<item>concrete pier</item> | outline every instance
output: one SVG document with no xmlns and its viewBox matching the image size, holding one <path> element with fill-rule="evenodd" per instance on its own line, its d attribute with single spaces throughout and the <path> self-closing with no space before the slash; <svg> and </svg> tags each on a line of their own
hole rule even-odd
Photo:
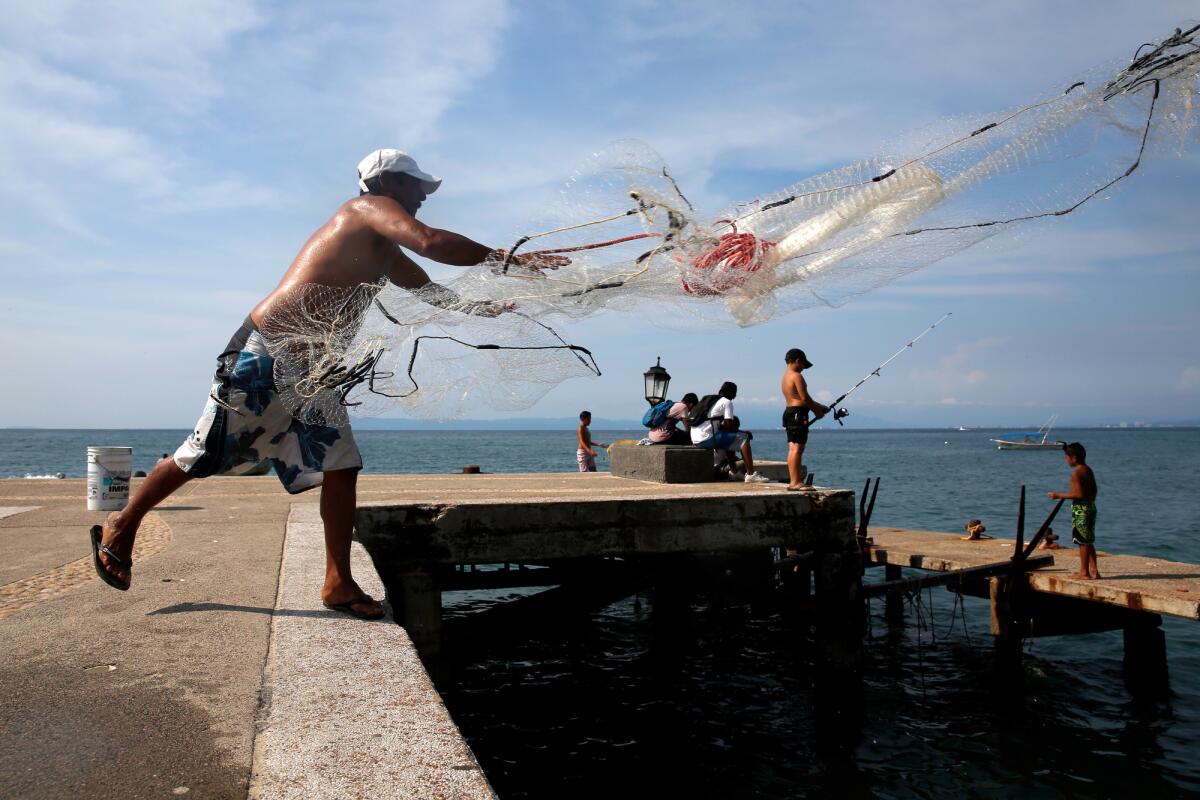
<svg viewBox="0 0 1200 800">
<path fill-rule="evenodd" d="M 832 606 L 854 602 L 858 580 L 858 550 L 854 535 L 854 495 L 846 489 L 788 493 L 783 484 L 707 483 L 662 484 L 615 477 L 605 473 L 576 474 L 511 474 L 413 477 L 393 499 L 361 503 L 356 515 L 356 534 L 371 555 L 387 587 L 398 617 L 423 653 L 437 653 L 441 635 L 439 568 L 456 564 L 522 562 L 545 564 L 594 557 L 642 558 L 669 555 L 766 550 L 775 547 L 818 554 L 820 561 L 816 592 Z"/>
<path fill-rule="evenodd" d="M 321 607 L 319 594 L 324 555 L 315 493 L 289 497 L 274 477 L 211 478 L 189 484 L 145 520 L 135 550 L 132 589 L 121 593 L 99 582 L 91 563 L 86 530 L 105 514 L 86 511 L 84 480 L 0 480 L 0 527 L 9 555 L 0 566 L 0 632 L 6 643 L 0 674 L 10 700 L 0 707 L 0 798 L 199 796 L 220 798 L 333 797 L 491 797 L 491 789 L 447 714 L 412 641 L 438 637 L 439 576 L 454 563 L 548 561 L 558 564 L 557 581 L 584 573 L 605 580 L 607 574 L 587 566 L 602 554 L 667 559 L 684 552 L 753 552 L 790 544 L 849 559 L 854 507 L 851 492 L 787 493 L 782 485 L 700 484 L 673 487 L 596 475 L 360 476 L 359 496 L 375 559 L 389 578 L 389 595 L 410 615 L 408 631 L 389 622 L 361 622 Z M 354 574 L 369 591 L 381 591 L 365 552 L 355 545 Z"/>
</svg>

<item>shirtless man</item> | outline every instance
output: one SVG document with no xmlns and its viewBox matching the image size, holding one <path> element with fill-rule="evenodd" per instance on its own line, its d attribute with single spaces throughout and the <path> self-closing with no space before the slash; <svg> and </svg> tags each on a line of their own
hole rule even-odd
<svg viewBox="0 0 1200 800">
<path fill-rule="evenodd" d="M 801 373 L 812 366 L 801 349 L 791 348 L 785 355 L 786 369 L 780 385 L 787 405 L 781 421 L 786 432 L 789 449 L 788 455 L 789 491 L 800 491 L 808 488 L 801 483 L 800 471 L 810 423 L 808 419 L 809 410 L 813 412 L 815 421 L 828 413 L 829 407 L 818 402 L 809 395 L 805 378 Z"/>
<path fill-rule="evenodd" d="M 1096 499 L 1098 490 L 1094 472 L 1086 463 L 1086 451 L 1082 443 L 1074 442 L 1063 447 L 1066 464 L 1072 469 L 1069 488 L 1067 493 L 1047 492 L 1048 499 L 1068 499 L 1072 501 L 1072 535 L 1074 543 L 1079 546 L 1080 570 L 1071 577 L 1083 580 L 1100 578 L 1095 547 Z"/>
<path fill-rule="evenodd" d="M 360 589 L 351 576 L 350 547 L 356 499 L 356 478 L 363 465 L 349 426 L 336 428 L 296 421 L 277 399 L 271 376 L 273 362 L 258 326 L 295 286 L 308 283 L 347 288 L 386 279 L 434 305 L 493 317 L 513 307 L 489 303 L 463 304 L 452 290 L 435 283 L 401 248 L 446 265 L 467 266 L 505 258 L 506 254 L 453 232 L 429 227 L 414 219 L 424 200 L 439 187 L 441 180 L 421 171 L 413 159 L 399 150 L 387 149 L 372 152 L 358 165 L 360 195 L 342 204 L 331 218 L 305 243 L 276 288 L 255 307 L 220 356 L 208 405 L 197 425 L 172 458 L 158 462 L 122 511 L 110 514 L 103 525 L 93 526 L 90 533 L 94 564 L 101 579 L 118 589 L 128 589 L 131 577 L 131 556 L 138 527 L 146 514 L 189 480 L 217 474 L 240 474 L 269 458 L 286 490 L 293 494 L 321 485 L 320 510 L 325 529 L 326 575 L 321 594 L 325 606 L 368 620 L 383 617 L 383 606 Z M 569 264 L 565 258 L 532 254 L 515 257 L 512 261 L 534 271 Z"/>
</svg>

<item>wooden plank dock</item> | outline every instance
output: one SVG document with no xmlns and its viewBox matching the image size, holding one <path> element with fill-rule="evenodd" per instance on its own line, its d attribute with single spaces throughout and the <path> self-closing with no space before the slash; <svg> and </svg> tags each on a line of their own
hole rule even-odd
<svg viewBox="0 0 1200 800">
<path fill-rule="evenodd" d="M 1173 562 L 1157 558 L 1133 555 L 1103 554 L 1099 556 L 1099 567 L 1102 578 L 1098 580 L 1082 580 L 1070 577 L 1078 568 L 1078 555 L 1073 547 L 1053 550 L 1037 549 L 1037 555 L 1052 554 L 1055 560 L 1052 566 L 1030 570 L 1026 575 L 1030 587 L 1037 592 L 1102 603 L 1128 609 L 1200 620 L 1200 565 Z M 966 542 L 957 534 L 874 526 L 869 531 L 874 543 L 867 548 L 866 554 L 870 564 L 909 567 L 933 571 L 954 571 L 976 567 L 1008 558 L 1012 555 L 1015 540 L 1002 538 Z"/>
</svg>

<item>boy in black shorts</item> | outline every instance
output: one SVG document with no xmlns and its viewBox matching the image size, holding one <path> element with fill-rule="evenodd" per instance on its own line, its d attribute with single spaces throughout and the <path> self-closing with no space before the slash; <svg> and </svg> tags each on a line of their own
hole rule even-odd
<svg viewBox="0 0 1200 800">
<path fill-rule="evenodd" d="M 812 410 L 814 423 L 828 412 L 829 408 L 813 399 L 809 394 L 802 371 L 812 366 L 801 349 L 792 348 L 784 355 L 787 367 L 781 382 L 781 388 L 786 404 L 782 422 L 786 432 L 789 449 L 788 456 L 789 482 L 788 491 L 800 491 L 806 488 L 801 482 L 800 471 L 809 428 L 808 412 Z"/>
</svg>

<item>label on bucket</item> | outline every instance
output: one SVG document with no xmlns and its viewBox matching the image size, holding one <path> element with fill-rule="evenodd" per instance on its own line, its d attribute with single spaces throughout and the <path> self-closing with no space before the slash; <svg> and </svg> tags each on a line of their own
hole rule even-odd
<svg viewBox="0 0 1200 800">
<path fill-rule="evenodd" d="M 130 484 L 130 479 L 127 477 L 116 475 L 104 476 L 102 480 L 103 488 L 101 495 L 102 500 L 128 499 Z"/>
<path fill-rule="evenodd" d="M 129 500 L 132 466 L 132 449 L 127 447 L 88 447 L 87 500 L 88 509 L 110 511 L 123 509 Z"/>
</svg>

